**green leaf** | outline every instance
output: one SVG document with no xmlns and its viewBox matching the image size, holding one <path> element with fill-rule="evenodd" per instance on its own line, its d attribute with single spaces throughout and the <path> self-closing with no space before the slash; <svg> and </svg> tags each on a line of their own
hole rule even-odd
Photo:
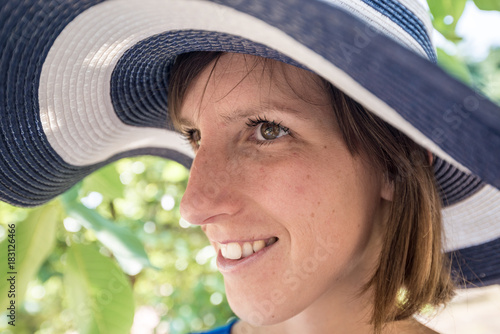
<svg viewBox="0 0 500 334">
<path fill-rule="evenodd" d="M 498 0 L 474 0 L 475 5 L 480 9 L 483 10 L 493 10 L 500 11 L 500 1 Z"/>
<path fill-rule="evenodd" d="M 81 188 L 82 188 L 82 182 L 79 182 L 62 194 L 61 193 L 60 198 L 64 201 L 69 202 L 76 201 L 78 198 L 79 193 Z"/>
<path fill-rule="evenodd" d="M 455 32 L 455 29 L 459 19 L 464 11 L 467 0 L 427 0 L 431 13 L 433 17 L 433 26 L 446 38 L 454 42 L 457 42 L 461 40 L 461 37 L 457 36 Z"/>
<path fill-rule="evenodd" d="M 123 334 L 130 333 L 134 314 L 134 303 L 131 286 L 125 275 L 113 261 L 99 253 L 92 245 L 73 244 L 68 250 L 64 275 L 64 282 L 68 302 L 73 312 L 78 325 L 78 333 L 83 334 Z"/>
<path fill-rule="evenodd" d="M 472 83 L 472 79 L 471 74 L 467 66 L 463 61 L 456 57 L 452 56 L 448 54 L 443 50 L 437 47 L 438 64 L 443 68 L 450 74 L 457 79 L 470 86 Z"/>
<path fill-rule="evenodd" d="M 147 254 L 139 238 L 135 235 L 127 228 L 120 226 L 113 222 L 108 220 L 95 211 L 90 209 L 79 203 L 75 202 L 63 202 L 67 211 L 68 215 L 77 220 L 84 227 L 95 231 L 98 240 L 111 251 L 125 272 L 132 275 L 136 274 L 145 266 L 152 266 L 150 262 Z"/>
<path fill-rule="evenodd" d="M 15 284 L 15 300 L 17 300 L 17 307 L 24 298 L 28 284 L 35 276 L 42 264 L 52 251 L 55 245 L 57 222 L 58 224 L 61 208 L 54 202 L 48 204 L 31 211 L 26 219 L 15 224 L 15 234 L 4 239 L 0 244 L 0 261 L 2 277 L 9 277 L 13 276 L 16 278 L 11 282 Z M 3 311 L 13 298 L 8 297 L 11 286 L 10 282 L 4 278 L 0 280 L 0 306 Z M 11 269 L 8 265 L 8 255 L 9 245 L 15 246 L 15 263 Z M 8 274 L 8 272 L 14 272 L 17 274 Z M 9 240 L 15 240 L 11 244 Z M 9 229 L 6 233 L 10 234 Z"/>
<path fill-rule="evenodd" d="M 124 185 L 121 183 L 119 175 L 114 164 L 104 167 L 93 173 L 84 179 L 83 184 L 83 189 L 89 191 L 97 191 L 104 196 L 112 199 L 117 198 L 123 197 L 124 191 Z"/>
</svg>

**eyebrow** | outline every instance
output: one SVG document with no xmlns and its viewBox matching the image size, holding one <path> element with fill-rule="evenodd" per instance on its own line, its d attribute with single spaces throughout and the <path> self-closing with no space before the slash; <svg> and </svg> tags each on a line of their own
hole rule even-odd
<svg viewBox="0 0 500 334">
<path fill-rule="evenodd" d="M 191 128 L 195 128 L 196 127 L 194 123 L 189 119 L 182 117 L 178 117 L 176 123 L 181 127 Z"/>
<path fill-rule="evenodd" d="M 285 106 L 272 103 L 264 103 L 255 108 L 241 109 L 237 109 L 228 113 L 224 113 L 217 116 L 226 124 L 226 125 L 232 123 L 239 121 L 242 119 L 247 119 L 253 116 L 265 113 L 291 114 L 295 117 L 305 120 L 309 118 L 304 115 L 299 110 Z M 180 125 L 191 128 L 195 128 L 196 127 L 195 123 L 191 120 L 183 117 L 179 117 L 178 121 Z"/>
<path fill-rule="evenodd" d="M 305 115 L 303 111 L 284 105 L 273 103 L 264 103 L 255 108 L 251 108 L 247 109 L 237 110 L 228 114 L 221 114 L 220 116 L 225 124 L 233 123 L 242 119 L 247 119 L 253 116 L 269 113 L 274 113 L 279 114 L 290 115 L 299 119 L 304 120 L 311 119 Z"/>
</svg>

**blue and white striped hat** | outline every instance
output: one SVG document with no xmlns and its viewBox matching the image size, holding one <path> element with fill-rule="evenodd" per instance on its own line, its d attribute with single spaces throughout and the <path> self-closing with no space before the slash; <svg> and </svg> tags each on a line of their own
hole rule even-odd
<svg viewBox="0 0 500 334">
<path fill-rule="evenodd" d="M 434 166 L 441 196 L 445 204 L 446 252 L 454 251 L 454 264 L 473 285 L 491 284 L 500 281 L 500 108 L 482 96 L 451 78 L 436 66 L 436 54 L 430 37 L 432 28 L 427 12 L 415 0 L 256 0 L 252 1 L 236 0 L 19 0 L 0 2 L 0 200 L 19 206 L 35 206 L 52 199 L 98 168 L 122 157 L 151 154 L 173 159 L 189 167 L 193 157 L 190 147 L 170 125 L 167 107 L 167 86 L 171 65 L 178 54 L 193 51 L 219 51 L 247 53 L 275 59 L 306 68 L 322 76 L 380 117 L 435 154 Z"/>
</svg>

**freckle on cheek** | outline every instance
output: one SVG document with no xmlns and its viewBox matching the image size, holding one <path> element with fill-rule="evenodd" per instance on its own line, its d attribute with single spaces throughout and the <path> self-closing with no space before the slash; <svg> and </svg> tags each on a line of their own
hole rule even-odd
<svg viewBox="0 0 500 334">
<path fill-rule="evenodd" d="M 310 177 L 312 176 L 308 174 L 306 177 L 308 179 L 312 178 Z"/>
<path fill-rule="evenodd" d="M 295 187 L 296 193 L 303 195 L 305 192 L 305 191 L 304 187 L 300 186 L 297 186 Z"/>
<path fill-rule="evenodd" d="M 314 212 L 312 213 L 311 214 L 311 218 L 314 218 L 315 216 Z"/>
</svg>

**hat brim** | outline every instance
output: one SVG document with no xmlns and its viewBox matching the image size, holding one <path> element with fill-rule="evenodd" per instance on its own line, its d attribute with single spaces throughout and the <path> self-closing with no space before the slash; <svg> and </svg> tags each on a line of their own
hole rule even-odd
<svg viewBox="0 0 500 334">
<path fill-rule="evenodd" d="M 369 26 L 354 15 L 334 5 L 319 1 L 306 2 L 286 0 L 270 1 L 137 1 L 35 1 L 3 5 L 0 14 L 2 23 L 0 41 L 3 46 L 0 61 L 1 88 L 0 199 L 19 206 L 40 205 L 63 192 L 97 168 L 121 157 L 145 154 L 161 155 L 189 166 L 193 156 L 189 147 L 171 127 L 167 110 L 167 86 L 170 67 L 178 54 L 193 51 L 219 51 L 252 54 L 274 59 L 309 69 L 325 78 L 377 115 L 403 132 L 436 155 L 435 170 L 443 201 L 448 207 L 445 211 L 449 252 L 500 241 L 500 195 L 496 188 L 500 188 L 500 108 L 482 96 L 452 78 L 430 61 Z M 472 221 L 463 222 L 461 217 L 471 210 L 464 203 L 486 198 L 491 204 L 478 209 Z M 495 274 L 491 270 L 480 279 L 485 285 Z M 423 55 L 433 53 L 426 46 Z M 472 228 L 474 236 L 464 233 Z"/>
</svg>

